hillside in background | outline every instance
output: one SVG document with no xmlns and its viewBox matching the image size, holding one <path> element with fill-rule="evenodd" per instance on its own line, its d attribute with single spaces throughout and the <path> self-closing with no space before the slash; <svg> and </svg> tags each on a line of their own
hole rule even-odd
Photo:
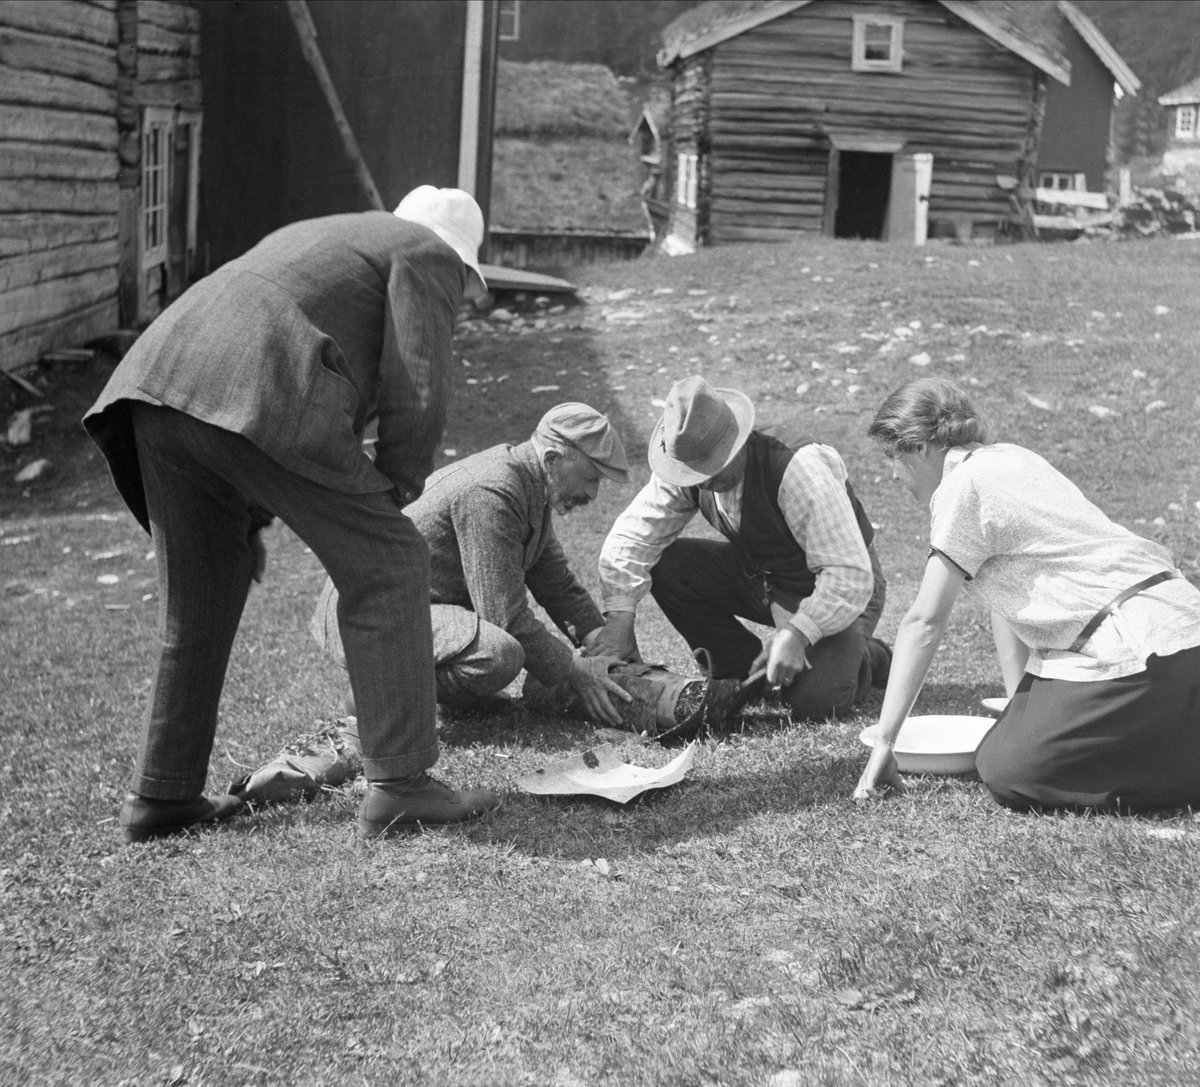
<svg viewBox="0 0 1200 1087">
<path fill-rule="evenodd" d="M 1116 140 L 1118 161 L 1125 162 L 1141 157 L 1161 155 L 1166 134 L 1167 112 L 1157 104 L 1157 98 L 1200 75 L 1200 4 L 1194 0 L 1075 0 L 1077 6 L 1092 19 L 1143 83 L 1143 90 L 1134 98 L 1127 98 L 1118 107 Z"/>
</svg>

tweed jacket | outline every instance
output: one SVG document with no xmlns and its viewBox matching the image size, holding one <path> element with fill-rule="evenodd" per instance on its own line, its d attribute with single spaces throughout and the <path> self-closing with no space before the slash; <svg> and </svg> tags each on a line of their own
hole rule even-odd
<svg viewBox="0 0 1200 1087">
<path fill-rule="evenodd" d="M 420 494 L 444 427 L 450 377 L 451 336 L 465 285 L 466 267 L 454 251 L 427 228 L 382 212 L 367 212 L 296 222 L 269 235 L 251 250 L 192 286 L 148 328 L 121 362 L 83 424 L 107 457 L 118 489 L 145 528 L 148 524 L 129 412 L 130 400 L 165 405 L 243 436 L 285 468 L 344 494 L 395 490 L 404 504 Z M 361 437 L 368 419 L 380 419 L 375 464 L 362 453 Z"/>
<path fill-rule="evenodd" d="M 429 544 L 431 555 L 431 602 L 472 608 L 481 618 L 503 629 L 519 641 L 525 651 L 527 671 L 546 684 L 560 683 L 570 675 L 572 651 L 538 620 L 529 604 L 527 589 L 563 633 L 575 644 L 604 622 L 596 604 L 571 571 L 553 527 L 542 466 L 531 441 L 515 446 L 499 445 L 442 468 L 431 477 L 426 493 L 406 511 Z"/>
<path fill-rule="evenodd" d="M 431 602 L 435 657 L 439 664 L 451 659 L 474 639 L 480 619 L 503 629 L 523 646 L 527 671 L 549 686 L 569 678 L 573 652 L 536 617 L 527 597 L 529 592 L 572 643 L 578 645 L 587 633 L 603 625 L 603 618 L 591 597 L 572 572 L 554 532 L 543 471 L 531 441 L 516 446 L 498 445 L 440 469 L 430 477 L 425 493 L 405 511 L 425 538 L 431 553 Z M 336 613 L 338 594 L 328 579 L 309 627 L 318 644 L 336 656 L 341 656 Z"/>
</svg>

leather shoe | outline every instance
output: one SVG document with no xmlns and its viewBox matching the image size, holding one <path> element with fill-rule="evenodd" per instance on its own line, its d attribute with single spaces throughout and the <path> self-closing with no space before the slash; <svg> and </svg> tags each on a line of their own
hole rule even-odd
<svg viewBox="0 0 1200 1087">
<path fill-rule="evenodd" d="M 186 801 L 167 801 L 143 797 L 135 793 L 128 793 L 124 801 L 118 818 L 124 843 L 142 842 L 183 832 L 191 827 L 220 821 L 229 818 L 245 805 L 239 797 L 227 795 L 212 799 L 201 797 Z"/>
<path fill-rule="evenodd" d="M 488 790 L 456 791 L 423 771 L 412 777 L 390 781 L 370 781 L 358 811 L 358 830 L 361 837 L 369 839 L 389 836 L 424 825 L 443 824 L 473 819 L 499 807 L 502 797 Z"/>
</svg>

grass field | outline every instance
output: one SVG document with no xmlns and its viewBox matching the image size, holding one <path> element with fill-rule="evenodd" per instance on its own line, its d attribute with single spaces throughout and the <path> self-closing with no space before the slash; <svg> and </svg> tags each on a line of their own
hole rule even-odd
<svg viewBox="0 0 1200 1087">
<path fill-rule="evenodd" d="M 132 765 L 155 639 L 157 589 L 150 544 L 109 487 L 100 459 L 79 438 L 78 419 L 106 373 L 52 375 L 53 413 L 39 421 L 34 446 L 0 458 L 0 1084 L 139 1085 L 795 1085 L 1200 1084 L 1200 821 L 1188 811 L 1150 818 L 1014 816 L 993 804 L 976 779 L 913 778 L 907 794 L 866 808 L 849 799 L 866 753 L 856 736 L 878 708 L 878 694 L 853 721 L 794 723 L 763 710 L 739 733 L 701 746 L 683 783 L 630 804 L 533 798 L 512 789 L 520 775 L 595 740 L 587 723 L 530 716 L 446 721 L 441 775 L 506 791 L 505 807 L 478 823 L 369 846 L 353 839 L 354 791 L 238 819 L 215 831 L 145 846 L 119 847 L 114 817 Z M 611 414 L 644 481 L 646 441 L 670 383 L 693 371 L 751 394 L 762 420 L 791 422 L 840 449 L 877 531 L 890 594 L 880 633 L 889 639 L 916 589 L 927 541 L 924 515 L 895 484 L 863 433 L 877 404 L 909 374 L 944 373 L 971 385 L 1000 437 L 1043 452 L 1117 520 L 1168 545 L 1194 583 L 1200 556 L 1200 246 L 1190 242 L 911 248 L 816 240 L 797 246 L 734 247 L 578 271 L 586 304 L 515 327 L 469 322 L 456 343 L 456 399 L 442 461 L 525 435 L 552 403 L 579 398 Z M 340 708 L 341 678 L 305 633 L 323 572 L 300 541 L 273 528 L 266 582 L 252 594 L 230 668 L 209 787 L 213 792 Z M 1002 693 L 984 615 L 962 600 L 917 709 L 976 713 L 980 696 Z M 604 484 L 597 504 L 560 522 L 560 537 L 590 588 L 605 530 L 636 489 Z M 650 605 L 638 623 L 643 654 L 682 670 L 686 650 Z M 50 456 L 55 471 L 23 490 L 11 478 L 33 456 Z M 628 747 L 632 762 L 666 762 L 670 752 Z"/>
</svg>

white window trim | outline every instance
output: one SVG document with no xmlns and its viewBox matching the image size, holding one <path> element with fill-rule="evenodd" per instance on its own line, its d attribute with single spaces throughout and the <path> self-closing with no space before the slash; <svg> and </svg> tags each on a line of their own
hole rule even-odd
<svg viewBox="0 0 1200 1087">
<path fill-rule="evenodd" d="M 1038 188 L 1056 191 L 1087 191 L 1086 173 L 1082 173 L 1063 171 L 1044 171 L 1039 174 Z"/>
<path fill-rule="evenodd" d="M 898 72 L 902 71 L 904 18 L 896 16 L 866 14 L 853 16 L 852 71 L 873 71 Z M 890 31 L 890 57 L 885 60 L 867 59 L 866 54 L 866 33 L 869 26 L 887 27 Z"/>
<path fill-rule="evenodd" d="M 1175 137 L 1182 139 L 1196 139 L 1198 134 L 1198 115 L 1200 111 L 1196 105 L 1180 105 L 1176 111 L 1176 118 Z"/>
<path fill-rule="evenodd" d="M 141 140 L 141 164 L 139 214 L 139 234 L 142 270 L 147 271 L 166 262 L 168 250 L 168 217 L 170 205 L 170 176 L 172 157 L 171 147 L 174 118 L 173 110 L 168 108 L 148 107 L 143 110 Z M 153 130 L 161 131 L 160 162 L 151 170 L 147 157 L 150 135 Z M 161 216 L 157 239 L 152 239 L 148 219 L 155 211 Z M 154 204 L 150 203 L 154 181 L 158 181 Z"/>
<path fill-rule="evenodd" d="M 499 41 L 518 41 L 520 37 L 520 0 L 510 0 L 511 6 L 507 9 L 511 12 L 512 20 L 511 32 L 505 33 L 503 29 L 504 23 L 504 4 L 498 6 L 498 17 L 500 26 L 499 35 Z"/>
<path fill-rule="evenodd" d="M 676 202 L 689 209 L 695 209 L 697 205 L 698 175 L 698 157 L 695 153 L 679 152 L 677 158 L 676 187 Z"/>
<path fill-rule="evenodd" d="M 142 271 L 146 272 L 167 263 L 169 255 L 170 216 L 173 190 L 178 181 L 175 175 L 175 132 L 178 127 L 188 126 L 192 129 L 189 150 L 188 190 L 186 202 L 185 245 L 189 253 L 195 253 L 197 242 L 198 194 L 202 132 L 202 112 L 161 107 L 145 107 L 142 118 L 142 170 L 139 184 L 140 194 L 138 224 Z M 147 228 L 147 179 L 145 157 L 147 131 L 153 128 L 163 131 L 160 202 L 154 206 L 162 210 L 161 235 L 156 245 L 151 246 Z"/>
</svg>

